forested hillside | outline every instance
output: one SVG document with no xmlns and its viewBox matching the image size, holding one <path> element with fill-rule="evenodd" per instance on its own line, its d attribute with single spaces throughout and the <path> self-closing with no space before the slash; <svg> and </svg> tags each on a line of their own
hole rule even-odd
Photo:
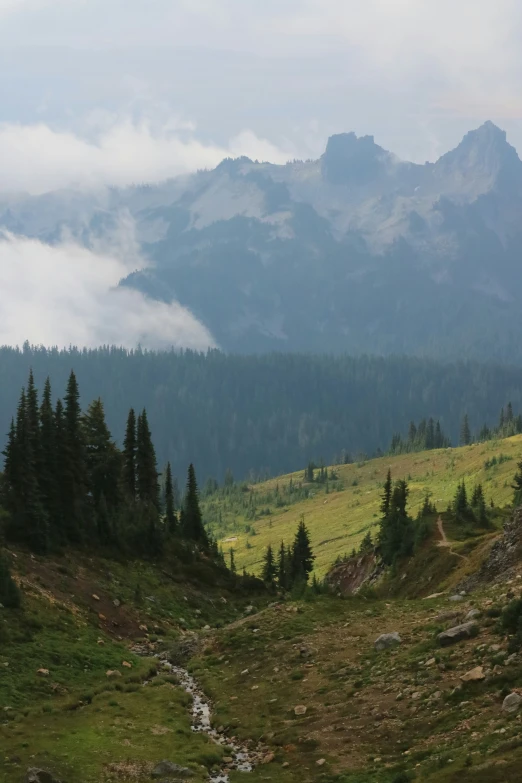
<svg viewBox="0 0 522 783">
<path fill-rule="evenodd" d="M 76 350 L 64 351 L 26 348 L 22 350 L 0 349 L 0 432 L 6 437 L 19 394 L 32 367 L 37 386 L 42 389 L 48 374 L 53 380 L 53 389 L 65 388 L 71 369 L 75 371 L 81 391 L 82 408 L 98 397 L 103 398 L 108 424 L 119 445 L 123 441 L 126 410 L 147 410 L 160 468 L 170 459 L 174 475 L 182 479 L 190 462 L 196 464 L 201 482 L 211 475 L 221 481 L 229 468 L 237 480 L 250 475 L 279 475 L 314 460 L 329 463 L 365 452 L 387 451 L 394 433 L 407 432 L 410 421 L 434 417 L 455 446 L 459 443 L 462 420 L 467 412 L 471 431 L 477 434 L 485 422 L 495 426 L 501 408 L 511 401 L 516 414 L 522 409 L 522 369 L 466 362 L 447 364 L 417 358 L 385 358 L 288 355 L 236 356 L 213 351 L 205 355 L 191 352 L 177 353 L 126 352 L 120 349 Z"/>
</svg>

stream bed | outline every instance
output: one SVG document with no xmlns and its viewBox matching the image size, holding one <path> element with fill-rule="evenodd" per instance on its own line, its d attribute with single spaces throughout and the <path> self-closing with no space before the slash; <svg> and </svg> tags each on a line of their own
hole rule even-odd
<svg viewBox="0 0 522 783">
<path fill-rule="evenodd" d="M 224 729 L 217 729 L 212 726 L 211 719 L 211 703 L 194 677 L 184 668 L 173 664 L 156 654 L 152 655 L 157 658 L 164 673 L 172 674 L 178 681 L 181 688 L 192 697 L 191 713 L 192 717 L 192 728 L 194 732 L 204 733 L 216 744 L 227 748 L 228 754 L 219 769 L 211 771 L 208 779 L 210 783 L 230 783 L 230 771 L 238 771 L 248 773 L 258 764 L 271 762 L 274 756 L 267 747 L 260 744 L 244 743 L 233 736 L 229 736 Z M 136 646 L 132 649 L 136 654 L 151 657 L 150 650 Z"/>
</svg>

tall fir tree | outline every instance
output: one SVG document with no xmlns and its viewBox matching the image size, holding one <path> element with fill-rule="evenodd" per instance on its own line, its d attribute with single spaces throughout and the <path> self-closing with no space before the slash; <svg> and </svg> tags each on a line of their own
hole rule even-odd
<svg viewBox="0 0 522 783">
<path fill-rule="evenodd" d="M 159 486 L 156 454 L 152 441 L 146 410 L 144 408 L 142 412 L 138 417 L 137 424 L 136 451 L 136 481 L 137 495 L 142 502 L 149 504 L 159 512 L 160 506 L 160 490 Z"/>
<path fill-rule="evenodd" d="M 292 549 L 291 566 L 291 577 L 293 583 L 301 581 L 308 581 L 309 576 L 313 569 L 313 562 L 315 558 L 312 551 L 309 533 L 303 518 L 301 517 L 295 537 Z"/>
<path fill-rule="evenodd" d="M 88 479 L 80 402 L 79 389 L 75 374 L 71 371 L 67 384 L 63 417 L 63 454 L 61 484 L 62 488 L 62 510 L 67 540 L 73 543 L 81 542 L 86 520 L 88 489 Z"/>
<path fill-rule="evenodd" d="M 468 415 L 466 413 L 463 418 L 461 427 L 460 436 L 460 442 L 462 446 L 470 445 L 471 441 L 471 434 Z"/>
<path fill-rule="evenodd" d="M 167 461 L 165 483 L 165 523 L 169 535 L 176 535 L 178 532 L 178 521 L 175 511 L 173 482 L 170 462 Z"/>
<path fill-rule="evenodd" d="M 268 584 L 272 584 L 275 582 L 277 569 L 274 556 L 273 551 L 271 544 L 269 544 L 266 550 L 263 561 L 262 576 L 263 581 Z"/>
<path fill-rule="evenodd" d="M 123 457 L 122 480 L 125 495 L 129 500 L 135 501 L 137 493 L 136 474 L 136 418 L 134 409 L 131 408 L 128 415 L 123 446 Z"/>
<path fill-rule="evenodd" d="M 197 543 L 204 548 L 208 548 L 208 538 L 203 524 L 199 501 L 199 496 L 194 466 L 191 463 L 188 469 L 186 492 L 184 502 L 183 528 L 182 532 L 185 538 L 189 540 Z"/>
<path fill-rule="evenodd" d="M 381 500 L 380 510 L 381 514 L 381 518 L 386 518 L 389 513 L 391 500 L 392 490 L 392 482 L 391 469 L 388 469 L 386 480 L 383 489 Z"/>
<path fill-rule="evenodd" d="M 40 484 L 42 501 L 48 513 L 50 534 L 55 543 L 60 540 L 59 529 L 60 514 L 59 501 L 59 492 L 60 472 L 58 471 L 56 430 L 54 413 L 52 405 L 52 395 L 50 379 L 47 377 L 39 413 L 40 427 L 40 453 L 41 457 Z"/>
<path fill-rule="evenodd" d="M 87 473 L 98 537 L 102 543 L 109 543 L 114 537 L 114 532 L 112 528 L 112 521 L 120 503 L 120 487 L 121 457 L 113 441 L 106 422 L 104 409 L 102 401 L 98 398 L 91 403 L 82 419 L 85 447 Z"/>
</svg>

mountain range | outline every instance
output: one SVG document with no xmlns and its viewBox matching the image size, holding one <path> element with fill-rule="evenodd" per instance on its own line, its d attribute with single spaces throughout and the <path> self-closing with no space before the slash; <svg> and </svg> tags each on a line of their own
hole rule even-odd
<svg viewBox="0 0 522 783">
<path fill-rule="evenodd" d="M 131 226 L 143 263 L 119 284 L 136 287 L 149 296 L 164 301 L 177 300 L 207 326 L 220 348 L 233 352 L 290 351 L 421 354 L 447 358 L 465 357 L 522 360 L 522 229 L 522 163 L 501 129 L 489 122 L 468 133 L 459 145 L 433 163 L 406 163 L 376 144 L 373 137 L 344 133 L 331 137 L 320 159 L 276 165 L 243 158 L 225 160 L 216 167 L 154 185 L 90 192 L 70 190 L 31 196 L 20 194 L 0 197 L 0 226 L 14 233 L 56 243 L 65 235 L 94 248 L 116 236 L 122 223 Z"/>
</svg>

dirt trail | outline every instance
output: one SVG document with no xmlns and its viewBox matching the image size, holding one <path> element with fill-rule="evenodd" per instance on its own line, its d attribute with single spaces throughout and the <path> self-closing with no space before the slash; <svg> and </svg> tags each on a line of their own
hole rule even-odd
<svg viewBox="0 0 522 783">
<path fill-rule="evenodd" d="M 444 528 L 442 518 L 439 516 L 437 520 L 437 528 L 440 535 L 441 539 L 436 545 L 440 547 L 444 547 L 449 549 L 450 553 L 463 560 L 466 561 L 470 558 L 460 554 L 454 550 L 452 544 L 447 538 Z"/>
</svg>

